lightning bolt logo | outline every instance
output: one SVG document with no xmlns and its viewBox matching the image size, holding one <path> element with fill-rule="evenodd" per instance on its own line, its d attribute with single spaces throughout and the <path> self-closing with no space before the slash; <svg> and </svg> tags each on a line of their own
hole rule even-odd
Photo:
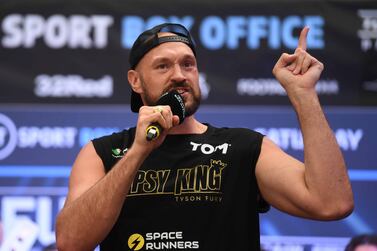
<svg viewBox="0 0 377 251">
<path fill-rule="evenodd" d="M 141 249 L 144 245 L 145 241 L 143 236 L 139 234 L 135 233 L 130 236 L 128 240 L 128 246 L 131 250 L 135 250 L 136 251 Z"/>
<path fill-rule="evenodd" d="M 140 242 L 139 239 L 141 238 L 139 237 L 132 242 L 133 246 L 131 249 L 134 250 L 137 248 Z"/>
</svg>

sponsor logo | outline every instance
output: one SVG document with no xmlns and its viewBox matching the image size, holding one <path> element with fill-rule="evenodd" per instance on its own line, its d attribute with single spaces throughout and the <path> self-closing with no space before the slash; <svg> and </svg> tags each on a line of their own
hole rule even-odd
<svg viewBox="0 0 377 251">
<path fill-rule="evenodd" d="M 217 202 L 222 202 L 222 193 L 221 191 L 223 179 L 223 172 L 227 164 L 219 160 L 210 160 L 209 165 L 202 164 L 189 168 L 180 168 L 176 170 L 172 170 L 168 169 L 164 170 L 138 170 L 128 195 L 130 197 L 150 195 L 170 195 L 174 196 L 177 202 L 192 202 L 196 201 Z"/>
<path fill-rule="evenodd" d="M 21 149 L 33 149 L 39 147 L 43 149 L 70 149 L 76 147 L 76 139 L 78 139 L 78 145 L 81 147 L 88 143 L 91 139 L 107 135 L 119 130 L 119 128 L 113 128 L 97 127 L 93 128 L 85 127 L 80 128 L 72 127 L 48 126 L 36 127 L 38 126 L 21 126 L 17 128 L 12 120 L 4 114 L 0 113 L 0 160 L 5 159 L 13 153 L 17 147 Z M 120 158 L 129 150 L 128 149 L 112 149 L 113 157 Z"/>
<path fill-rule="evenodd" d="M 47 149 L 56 149 L 73 148 L 75 144 L 75 140 L 77 135 L 77 128 L 73 127 L 29 127 L 23 126 L 18 129 L 18 147 L 23 148 L 32 148 L 39 147 Z"/>
<path fill-rule="evenodd" d="M 17 139 L 18 141 L 17 133 L 17 129 L 15 125 L 11 119 L 5 115 L 0 113 L 0 160 L 7 158 L 8 156 L 12 154 L 17 145 Z"/>
<path fill-rule="evenodd" d="M 132 250 L 139 250 L 143 248 L 146 250 L 182 250 L 199 249 L 199 241 L 185 240 L 184 236 L 182 231 L 175 232 L 151 232 L 147 233 L 143 236 L 137 233 L 131 235 L 128 240 L 128 247 Z"/>
<path fill-rule="evenodd" d="M 192 146 L 192 151 L 201 151 L 203 154 L 207 155 L 211 154 L 215 152 L 220 152 L 225 155 L 226 154 L 227 154 L 228 149 L 231 145 L 232 144 L 225 143 L 215 146 L 209 144 L 203 143 L 205 144 L 201 143 L 190 142 L 190 143 Z"/>
<path fill-rule="evenodd" d="M 128 150 L 128 148 L 126 148 L 122 150 L 119 148 L 114 148 L 116 149 L 112 149 L 111 152 L 112 152 L 112 156 L 115 158 L 122 158 Z"/>
<path fill-rule="evenodd" d="M 29 127 L 23 126 L 17 128 L 11 119 L 5 115 L 0 113 L 0 159 L 4 159 L 8 157 L 14 151 L 16 147 L 23 148 L 32 148 L 39 147 L 47 149 L 71 148 L 74 147 L 76 135 L 77 135 L 77 129 L 73 127 L 39 127 L 33 126 Z"/>
<path fill-rule="evenodd" d="M 324 32 L 325 19 L 321 16 L 305 16 L 291 15 L 283 18 L 276 16 L 228 16 L 222 17 L 213 15 L 204 17 L 198 25 L 198 40 L 204 48 L 211 50 L 217 50 L 226 48 L 231 50 L 238 49 L 242 44 L 251 50 L 260 49 L 264 43 L 269 49 L 279 49 L 283 47 L 292 49 L 296 48 L 298 41 L 298 37 L 295 33 L 296 29 L 308 26 L 312 29 L 307 38 L 307 45 L 308 49 L 322 49 L 325 47 Z M 163 22 L 174 22 L 183 24 L 189 31 L 193 27 L 195 20 L 193 16 L 185 16 L 181 17 L 173 16 L 166 17 L 160 16 L 152 16 L 146 19 L 139 16 L 124 16 L 122 20 L 122 26 L 121 31 L 123 48 L 130 49 L 139 34 L 146 29 Z"/>
<path fill-rule="evenodd" d="M 243 78 L 238 80 L 237 85 L 237 92 L 239 95 L 258 96 L 285 96 L 287 95 L 284 89 L 279 82 L 275 79 L 255 79 L 251 78 L 247 79 Z M 316 86 L 316 90 L 319 95 L 335 95 L 339 94 L 339 84 L 337 80 L 319 80 Z"/>
<path fill-rule="evenodd" d="M 113 81 L 112 76 L 106 75 L 101 78 L 97 80 L 93 79 L 85 79 L 79 75 L 53 75 L 51 76 L 44 74 L 38 75 L 35 79 L 35 87 L 34 92 L 36 96 L 45 98 L 46 97 L 55 97 L 65 98 L 69 97 L 86 98 L 107 98 L 113 96 Z"/>
<path fill-rule="evenodd" d="M 267 136 L 268 137 L 283 149 L 286 150 L 290 149 L 293 150 L 302 151 L 304 148 L 303 139 L 300 128 L 256 128 L 255 130 Z M 334 130 L 334 134 L 341 149 L 345 151 L 357 151 L 360 143 L 363 137 L 364 133 L 363 129 L 357 128 L 359 129 L 343 128 L 339 128 Z"/>
<path fill-rule="evenodd" d="M 119 128 L 115 127 L 93 127 L 95 128 L 88 127 L 84 127 L 79 129 L 79 146 L 81 147 L 88 143 L 91 140 L 95 138 L 98 138 L 107 135 L 109 135 L 120 130 Z"/>
<path fill-rule="evenodd" d="M 135 250 L 136 251 L 141 249 L 142 248 L 143 248 L 145 241 L 143 236 L 139 234 L 136 233 L 131 235 L 128 240 L 128 246 L 131 250 Z"/>
<path fill-rule="evenodd" d="M 377 52 L 377 9 L 361 9 L 357 11 L 359 16 L 362 20 L 362 26 L 360 30 L 358 30 L 358 36 L 360 40 L 361 48 L 362 52 L 369 52 L 367 53 Z M 368 65 L 375 65 L 375 61 L 370 61 L 376 57 L 371 56 L 369 62 L 365 62 L 366 67 L 364 71 L 362 85 L 364 91 L 371 92 L 377 92 L 377 85 L 376 72 L 373 67 L 368 67 Z"/>
<path fill-rule="evenodd" d="M 293 49 L 297 47 L 298 37 L 294 35 L 294 30 L 306 26 L 311 27 L 311 34 L 309 33 L 307 39 L 307 47 L 313 49 L 320 49 L 324 48 L 323 26 L 325 22 L 322 16 L 297 16 L 293 15 L 282 18 L 275 16 L 228 16 L 224 18 L 217 16 L 207 16 L 202 22 L 199 28 L 200 39 L 204 47 L 211 50 L 216 50 L 224 48 L 233 49 L 239 48 L 241 43 L 245 43 L 246 47 L 252 50 L 261 48 L 262 41 L 266 39 L 268 48 L 273 49 L 278 49 L 284 47 Z"/>
<path fill-rule="evenodd" d="M 124 48 L 129 49 L 131 48 L 134 42 L 139 35 L 145 30 L 151 28 L 156 25 L 166 22 L 171 23 L 178 23 L 184 25 L 189 31 L 194 23 L 194 16 L 182 16 L 184 17 L 172 16 L 165 17 L 161 16 L 151 16 L 145 20 L 140 16 L 125 16 L 122 18 L 121 29 L 121 43 Z"/>
<path fill-rule="evenodd" d="M 362 26 L 360 30 L 359 29 L 357 34 L 359 38 L 361 41 L 361 49 L 365 52 L 369 50 L 373 50 L 373 49 L 377 51 L 377 9 L 361 9 L 357 11 L 359 16 L 362 20 Z"/>
<path fill-rule="evenodd" d="M 304 16 L 292 15 L 284 17 L 274 16 L 213 16 L 205 16 L 198 25 L 198 40 L 204 48 L 211 50 L 228 49 L 232 50 L 237 49 L 243 44 L 251 50 L 260 49 L 264 44 L 271 49 L 289 48 L 293 49 L 297 46 L 298 38 L 294 31 L 304 26 L 310 26 L 311 30 L 307 38 L 307 49 L 323 49 L 325 45 L 324 34 L 325 19 L 321 16 Z M 47 17 L 37 14 L 9 14 L 2 19 L 1 24 L 2 34 L 1 45 L 5 48 L 34 48 L 37 43 L 41 43 L 52 49 L 70 48 L 75 49 L 99 49 L 106 48 L 108 44 L 109 30 L 114 22 L 114 17 L 110 15 L 67 15 L 55 14 Z M 195 21 L 194 16 L 151 16 L 145 19 L 140 16 L 124 16 L 121 21 L 121 46 L 129 50 L 139 34 L 146 29 L 163 22 L 181 23 L 191 31 Z"/>
<path fill-rule="evenodd" d="M 24 15 L 18 14 L 11 14 L 4 17 L 1 24 L 3 35 L 1 43 L 4 48 L 31 48 L 35 47 L 37 43 L 43 43 L 48 47 L 52 49 L 68 48 L 75 49 L 81 48 L 86 49 L 96 48 L 101 49 L 106 47 L 108 42 L 108 30 L 113 23 L 113 17 L 109 15 L 90 15 L 92 16 L 76 15 L 66 16 L 58 14 L 47 17 L 35 14 L 28 14 Z"/>
</svg>

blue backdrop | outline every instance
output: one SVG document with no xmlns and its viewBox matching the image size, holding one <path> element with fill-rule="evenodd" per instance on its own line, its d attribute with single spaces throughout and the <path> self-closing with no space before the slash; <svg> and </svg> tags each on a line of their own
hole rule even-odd
<svg viewBox="0 0 377 251">
<path fill-rule="evenodd" d="M 129 109 L 129 89 L 126 77 L 128 53 L 132 42 L 142 30 L 164 21 L 183 23 L 189 30 L 196 41 L 203 99 L 197 118 L 216 126 L 243 127 L 257 130 L 271 138 L 284 150 L 299 159 L 303 159 L 303 144 L 296 116 L 284 91 L 273 77 L 271 71 L 281 52 L 292 52 L 297 44 L 299 31 L 305 25 L 309 25 L 308 51 L 325 64 L 325 69 L 317 86 L 318 93 L 328 119 L 346 160 L 355 196 L 355 211 L 343 221 L 319 222 L 296 218 L 272 209 L 261 217 L 262 243 L 267 250 L 340 251 L 353 235 L 377 232 L 377 205 L 375 193 L 377 189 L 377 117 L 377 2 L 372 0 L 348 1 L 220 1 L 214 5 L 206 1 L 130 1 L 126 0 L 92 1 L 58 0 L 0 1 L 0 244 L 0 251 L 10 250 L 11 245 L 18 250 L 38 250 L 55 241 L 54 230 L 55 216 L 64 203 L 71 166 L 81 147 L 91 139 L 135 125 L 136 117 Z M 18 241 L 19 233 L 23 235 L 22 243 Z"/>
</svg>

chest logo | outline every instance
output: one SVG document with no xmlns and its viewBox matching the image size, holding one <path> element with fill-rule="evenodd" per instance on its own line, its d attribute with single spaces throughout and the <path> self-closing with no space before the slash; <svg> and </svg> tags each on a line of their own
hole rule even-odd
<svg viewBox="0 0 377 251">
<path fill-rule="evenodd" d="M 119 148 L 114 148 L 110 151 L 112 152 L 112 156 L 115 158 L 122 158 L 128 150 L 128 148 L 126 148 L 122 150 Z"/>
<path fill-rule="evenodd" d="M 136 234 L 131 235 L 128 240 L 128 247 L 132 250 L 140 250 L 144 245 L 145 241 L 143 236 L 139 234 L 135 233 Z"/>
<path fill-rule="evenodd" d="M 202 143 L 196 143 L 191 141 L 190 143 L 192 147 L 192 151 L 197 152 L 195 151 L 199 151 L 204 154 L 207 155 L 211 154 L 215 152 L 220 152 L 225 155 L 231 145 L 232 144 L 224 143 L 220 145 L 214 146 L 210 144 Z"/>
<path fill-rule="evenodd" d="M 129 191 L 128 197 L 132 197 L 146 195 L 170 195 L 174 196 L 177 202 L 202 201 L 221 202 L 222 198 L 222 189 L 224 169 L 228 165 L 220 160 L 215 160 L 211 159 L 209 165 L 199 165 L 188 168 L 179 168 L 173 171 L 169 169 L 163 170 L 138 170 L 138 171 Z"/>
</svg>

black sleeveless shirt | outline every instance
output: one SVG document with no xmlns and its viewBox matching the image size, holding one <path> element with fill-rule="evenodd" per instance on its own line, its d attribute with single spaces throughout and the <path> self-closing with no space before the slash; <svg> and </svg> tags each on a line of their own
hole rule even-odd
<svg viewBox="0 0 377 251">
<path fill-rule="evenodd" d="M 150 154 L 140 168 L 134 180 L 117 221 L 108 235 L 100 245 L 101 250 L 108 251 L 135 250 L 191 250 L 214 251 L 248 250 L 253 251 L 260 251 L 259 220 L 259 196 L 255 175 L 255 166 L 260 153 L 263 135 L 247 129 L 235 128 L 216 128 L 209 125 L 207 131 L 202 134 L 168 135 L 162 145 Z M 135 128 L 131 129 L 93 140 L 93 144 L 105 167 L 107 173 L 121 157 L 127 153 L 127 149 L 131 147 L 134 138 Z"/>
</svg>

